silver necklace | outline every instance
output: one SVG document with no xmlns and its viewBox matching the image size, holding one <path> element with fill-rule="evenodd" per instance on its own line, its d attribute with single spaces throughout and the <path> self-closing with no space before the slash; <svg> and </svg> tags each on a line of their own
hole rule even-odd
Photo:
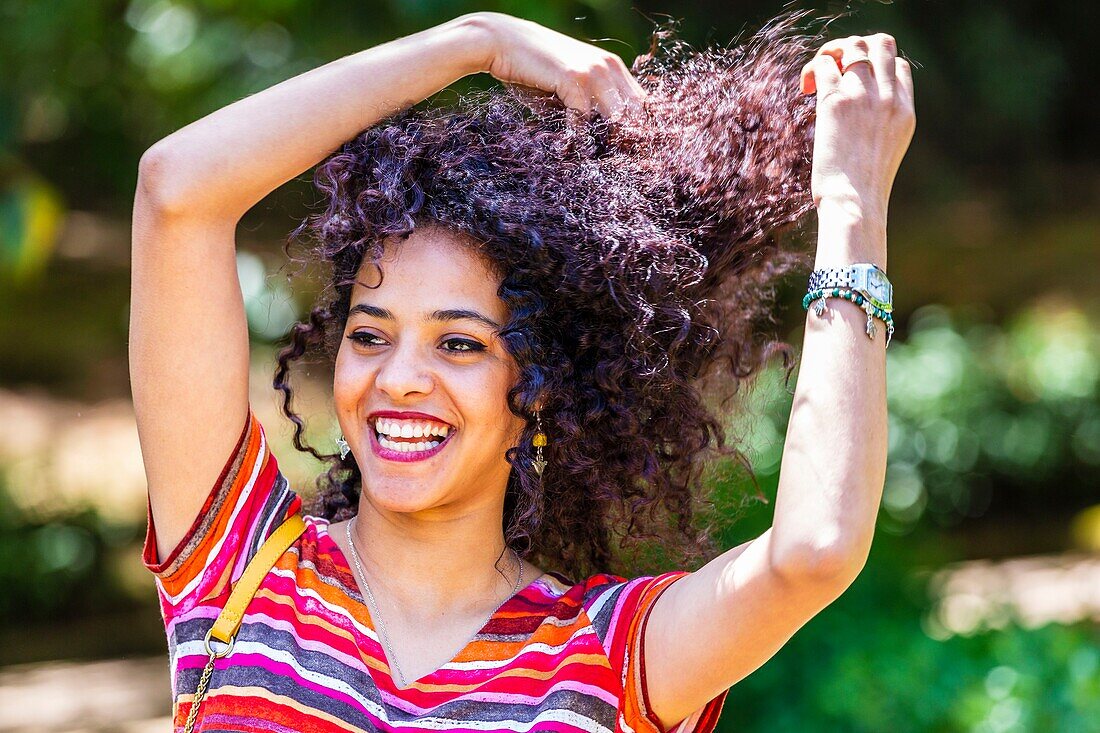
<svg viewBox="0 0 1100 733">
<path fill-rule="evenodd" d="M 356 571 L 371 607 L 371 618 L 377 620 L 382 642 L 389 660 L 397 671 L 401 681 L 401 687 L 406 687 L 406 678 L 390 645 L 384 622 L 378 610 L 378 605 L 366 579 L 361 560 L 353 539 L 352 524 L 357 518 L 357 516 L 350 519 L 346 526 L 346 536 Z M 509 598 L 517 593 L 521 585 L 523 577 L 523 563 L 514 549 L 509 546 L 519 566 L 519 574 L 515 585 Z M 485 626 L 499 607 L 498 605 L 486 618 L 479 628 L 479 630 Z"/>
</svg>

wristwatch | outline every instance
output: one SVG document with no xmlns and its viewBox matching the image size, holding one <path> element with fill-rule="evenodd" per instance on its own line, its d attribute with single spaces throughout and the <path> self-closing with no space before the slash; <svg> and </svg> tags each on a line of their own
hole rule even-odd
<svg viewBox="0 0 1100 733">
<path fill-rule="evenodd" d="M 811 273 L 808 284 L 808 291 L 824 288 L 845 288 L 861 294 L 873 305 L 888 313 L 893 311 L 893 288 L 884 271 L 872 263 L 857 263 L 846 267 L 817 269 Z"/>
</svg>

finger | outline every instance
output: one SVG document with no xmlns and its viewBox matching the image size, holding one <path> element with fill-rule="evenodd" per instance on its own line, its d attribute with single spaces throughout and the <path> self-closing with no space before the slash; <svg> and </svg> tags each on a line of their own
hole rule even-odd
<svg viewBox="0 0 1100 733">
<path fill-rule="evenodd" d="M 836 90 L 840 83 L 841 74 L 834 58 L 829 55 L 822 54 L 815 57 L 811 63 L 811 67 L 814 80 L 814 90 L 819 100 Z"/>
<path fill-rule="evenodd" d="M 643 111 L 645 102 L 648 97 L 648 92 L 637 83 L 637 81 L 630 77 L 624 83 L 619 85 L 619 92 L 625 103 L 626 111 L 631 114 L 638 114 Z"/>
<path fill-rule="evenodd" d="M 627 104 L 623 95 L 617 87 L 612 86 L 602 90 L 597 99 L 596 106 L 601 115 L 610 120 L 616 119 L 621 116 L 626 109 Z"/>
<path fill-rule="evenodd" d="M 565 106 L 586 114 L 592 109 L 592 101 L 585 87 L 576 78 L 566 78 L 554 91 Z"/>
<path fill-rule="evenodd" d="M 883 32 L 870 37 L 870 55 L 874 69 L 874 76 L 877 82 L 880 97 L 888 101 L 892 101 L 896 92 L 896 43 L 893 37 Z"/>
<path fill-rule="evenodd" d="M 813 58 L 803 66 L 800 76 L 800 87 L 803 94 L 811 94 L 816 92 L 816 84 L 813 71 L 813 68 L 817 58 L 823 55 L 832 58 L 839 68 L 840 61 L 843 51 L 843 47 L 844 39 L 827 42 L 818 50 Z"/>
<path fill-rule="evenodd" d="M 875 79 L 874 59 L 871 54 L 870 45 L 867 39 L 861 36 L 850 36 L 842 41 L 842 54 L 838 62 L 841 75 L 841 84 L 844 77 L 851 74 L 860 80 L 866 89 L 877 89 Z M 859 59 L 867 59 L 872 63 L 853 63 Z"/>
<path fill-rule="evenodd" d="M 812 94 L 815 90 L 814 81 L 814 77 L 812 69 L 812 60 L 806 63 L 802 68 L 800 74 L 800 90 L 802 94 Z"/>
<path fill-rule="evenodd" d="M 648 96 L 648 92 L 644 89 L 634 76 L 629 67 L 616 56 L 616 61 L 613 65 L 613 79 L 610 85 L 616 86 L 627 110 L 640 111 L 645 100 Z"/>
<path fill-rule="evenodd" d="M 907 59 L 898 56 L 895 60 L 897 90 L 906 101 L 911 109 L 914 105 L 914 90 L 911 67 Z"/>
<path fill-rule="evenodd" d="M 634 76 L 628 73 L 626 77 L 627 97 L 636 103 L 637 107 L 640 109 L 642 105 L 649 97 L 649 93 L 637 80 Z"/>
</svg>

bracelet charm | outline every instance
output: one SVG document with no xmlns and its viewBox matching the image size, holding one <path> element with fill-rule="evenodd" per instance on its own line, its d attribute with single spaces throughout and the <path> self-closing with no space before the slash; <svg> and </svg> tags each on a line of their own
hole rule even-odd
<svg viewBox="0 0 1100 733">
<path fill-rule="evenodd" d="M 820 316 L 828 307 L 825 302 L 828 297 L 840 297 L 852 302 L 862 309 L 867 315 L 865 330 L 869 339 L 873 340 L 877 330 L 874 319 L 882 320 L 886 327 L 886 348 L 888 348 L 895 329 L 891 312 L 884 310 L 862 295 L 849 289 L 835 288 L 820 288 L 806 292 L 802 304 L 804 309 L 809 309 L 812 302 L 815 313 Z"/>
<path fill-rule="evenodd" d="M 888 348 L 894 329 L 892 316 L 893 306 L 893 287 L 883 270 L 873 263 L 864 262 L 836 268 L 815 269 L 810 276 L 807 287 L 807 292 L 803 300 L 803 308 L 808 309 L 812 301 L 815 314 L 820 317 L 829 308 L 825 300 L 829 297 L 842 297 L 854 303 L 865 311 L 867 318 L 865 331 L 872 341 L 877 331 L 874 318 L 878 318 L 885 323 L 887 331 L 886 344 Z"/>
</svg>

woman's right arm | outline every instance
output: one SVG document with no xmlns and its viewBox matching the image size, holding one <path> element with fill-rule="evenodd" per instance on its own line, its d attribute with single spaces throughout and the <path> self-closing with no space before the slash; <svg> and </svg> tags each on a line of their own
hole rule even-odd
<svg viewBox="0 0 1100 733">
<path fill-rule="evenodd" d="M 637 111 L 646 94 L 619 56 L 527 20 L 492 12 L 477 12 L 329 63 L 227 106 L 155 143 L 141 158 L 133 218 L 132 275 L 129 361 L 134 402 L 160 561 L 185 537 L 244 429 L 248 407 L 249 344 L 246 318 L 236 268 L 234 236 L 237 222 L 247 210 L 280 185 L 310 168 L 364 129 L 442 89 L 461 77 L 484 70 L 502 81 L 554 92 L 567 107 L 587 112 L 593 109 L 613 118 L 626 108 Z"/>
<path fill-rule="evenodd" d="M 429 96 L 466 75 L 488 69 L 493 38 L 481 15 L 472 14 L 331 62 L 227 106 L 155 143 L 141 158 L 133 215 L 129 358 L 132 392 L 157 542 L 158 559 L 163 560 L 188 532 L 245 426 L 249 402 L 249 344 L 246 318 L 236 269 L 235 228 L 244 213 L 274 189 L 319 162 L 340 145 L 374 123 Z"/>
</svg>

